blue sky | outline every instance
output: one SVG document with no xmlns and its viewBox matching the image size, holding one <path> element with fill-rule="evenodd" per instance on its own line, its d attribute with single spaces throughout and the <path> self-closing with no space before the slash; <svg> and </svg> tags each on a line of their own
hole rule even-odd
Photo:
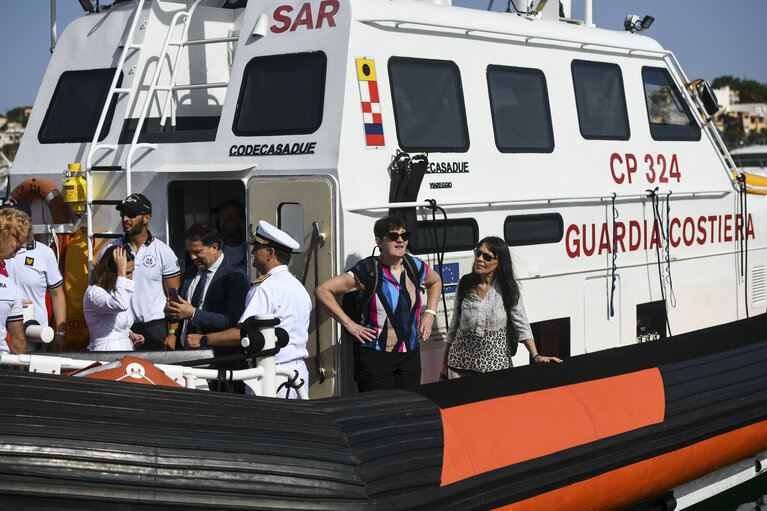
<svg viewBox="0 0 767 511">
<path fill-rule="evenodd" d="M 711 80 L 722 75 L 731 75 L 767 83 L 767 59 L 763 53 L 767 45 L 767 0 L 593 0 L 594 20 L 598 27 L 621 29 L 626 14 L 651 15 L 657 19 L 647 34 L 675 53 L 689 78 L 705 78 Z M 50 20 L 48 0 L 0 0 L 0 47 L 2 51 L 0 82 L 0 114 L 16 106 L 32 105 L 50 57 Z M 57 0 L 57 21 L 59 34 L 75 18 L 84 14 L 77 0 Z M 455 5 L 486 9 L 490 0 L 453 0 Z M 573 0 L 573 18 L 583 18 L 583 0 Z M 493 10 L 505 10 L 507 0 L 493 0 Z M 513 0 L 521 7 L 524 0 Z"/>
</svg>

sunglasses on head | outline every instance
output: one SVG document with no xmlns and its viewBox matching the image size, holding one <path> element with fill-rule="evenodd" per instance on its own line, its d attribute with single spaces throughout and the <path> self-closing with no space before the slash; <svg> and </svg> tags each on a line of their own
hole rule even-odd
<svg viewBox="0 0 767 511">
<path fill-rule="evenodd" d="M 410 234 L 411 233 L 406 231 L 401 233 L 393 232 L 394 231 L 386 233 L 382 237 L 382 238 L 386 238 L 393 242 L 395 242 L 401 237 L 403 241 L 408 241 Z"/>
<path fill-rule="evenodd" d="M 481 257 L 484 261 L 489 262 L 494 260 L 498 258 L 496 257 L 495 257 L 491 254 L 484 252 L 483 252 L 478 249 L 473 250 L 476 259 L 476 257 Z"/>
</svg>

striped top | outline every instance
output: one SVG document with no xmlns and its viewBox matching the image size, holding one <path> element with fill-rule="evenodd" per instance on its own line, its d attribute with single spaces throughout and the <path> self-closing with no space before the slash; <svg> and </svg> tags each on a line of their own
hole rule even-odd
<svg viewBox="0 0 767 511">
<path fill-rule="evenodd" d="M 376 330 L 376 339 L 360 346 L 380 351 L 395 352 L 404 352 L 416 350 L 419 346 L 418 329 L 420 322 L 420 311 L 422 300 L 419 289 L 428 272 L 428 265 L 419 259 L 414 257 L 415 266 L 418 282 L 413 282 L 406 272 L 404 261 L 401 274 L 397 276 L 393 275 L 388 267 L 377 258 L 378 276 L 378 285 L 368 309 L 364 311 L 363 326 Z M 367 265 L 363 259 L 347 272 L 364 287 L 367 277 Z"/>
</svg>

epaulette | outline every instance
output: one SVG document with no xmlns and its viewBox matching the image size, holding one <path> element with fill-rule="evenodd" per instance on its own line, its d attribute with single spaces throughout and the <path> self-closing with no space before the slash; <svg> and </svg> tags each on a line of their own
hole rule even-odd
<svg viewBox="0 0 767 511">
<path fill-rule="evenodd" d="M 257 284 L 261 283 L 271 276 L 271 273 L 266 273 L 268 274 L 263 275 L 252 282 L 252 284 Z"/>
</svg>

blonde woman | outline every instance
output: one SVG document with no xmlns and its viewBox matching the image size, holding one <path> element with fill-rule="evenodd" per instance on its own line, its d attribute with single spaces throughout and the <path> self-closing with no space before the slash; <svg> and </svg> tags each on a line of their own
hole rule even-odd
<svg viewBox="0 0 767 511">
<path fill-rule="evenodd" d="M 5 260 L 12 259 L 21 248 L 31 241 L 32 237 L 31 223 L 28 216 L 17 209 L 0 209 L 0 352 L 26 353 L 26 341 L 23 326 L 23 311 L 20 291 L 14 281 L 8 277 Z M 10 347 L 6 341 L 6 333 L 10 333 Z"/>
</svg>

